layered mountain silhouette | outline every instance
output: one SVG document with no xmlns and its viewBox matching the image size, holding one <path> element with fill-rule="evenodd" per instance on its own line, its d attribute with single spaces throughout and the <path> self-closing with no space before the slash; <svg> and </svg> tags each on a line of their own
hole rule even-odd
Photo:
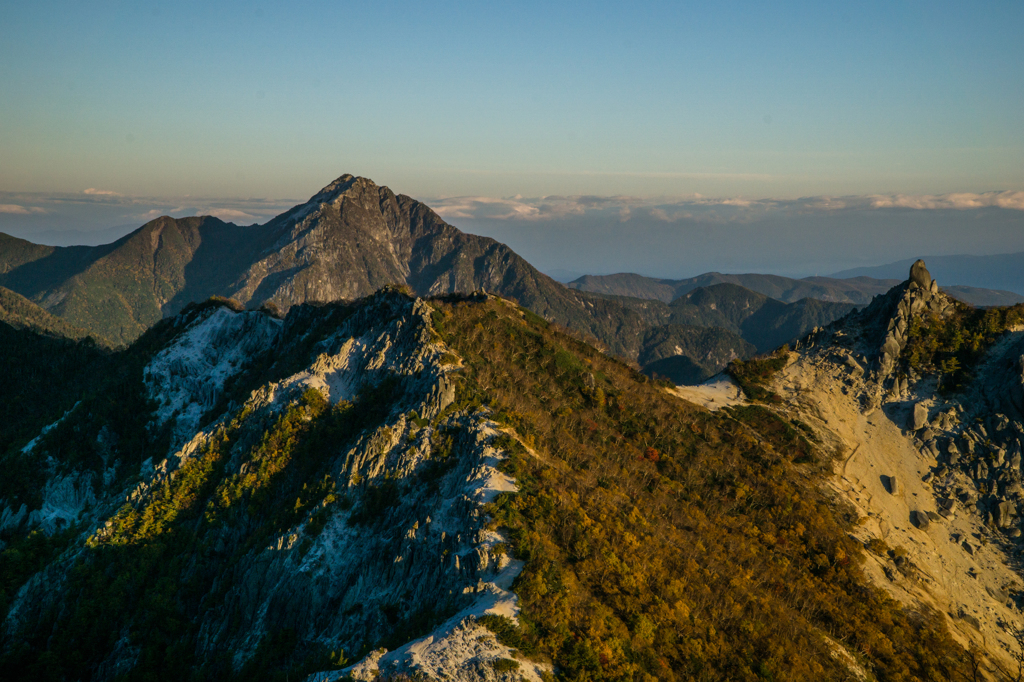
<svg viewBox="0 0 1024 682">
<path fill-rule="evenodd" d="M 734 284 L 785 302 L 794 302 L 806 298 L 866 305 L 877 295 L 883 294 L 901 282 L 900 278 L 913 261 L 901 262 L 892 267 L 851 271 L 830 277 L 812 277 L 796 279 L 775 275 L 706 273 L 695 277 L 677 280 L 648 277 L 632 273 L 623 273 L 608 275 L 584 275 L 566 285 L 580 291 L 657 300 L 668 303 L 698 288 L 725 283 Z M 1024 301 L 1024 297 L 1013 291 L 980 288 L 975 286 L 955 285 L 942 287 L 944 292 L 974 306 L 1012 305 Z M 962 281 L 972 281 L 965 271 Z"/>
<path fill-rule="evenodd" d="M 305 202 L 262 225 L 240 226 L 211 217 L 158 218 L 111 244 L 101 246 L 50 247 L 0 234 L 0 284 L 36 307 L 35 318 L 48 320 L 42 326 L 76 339 L 88 334 L 107 346 L 127 346 L 158 321 L 213 296 L 234 299 L 250 310 L 266 307 L 281 315 L 297 304 L 358 299 L 390 284 L 403 285 L 419 296 L 486 290 L 514 300 L 538 315 L 596 342 L 609 352 L 642 364 L 645 357 L 665 361 L 665 349 L 677 347 L 696 369 L 670 376 L 702 377 L 720 370 L 729 359 L 772 348 L 845 315 L 855 304 L 871 299 L 851 283 L 843 296 L 823 285 L 777 277 L 707 275 L 681 284 L 638 277 L 589 278 L 591 292 L 577 282 L 571 289 L 542 274 L 507 246 L 489 238 L 466 234 L 447 223 L 426 205 L 366 179 L 344 174 Z M 680 343 L 662 343 L 664 324 L 677 326 L 667 335 Z M 688 332 L 680 328 L 716 328 L 715 332 Z M 661 349 L 652 355 L 651 343 Z"/>
<path fill-rule="evenodd" d="M 926 256 L 930 270 L 943 281 L 969 282 L 978 287 L 986 287 L 998 290 L 1008 290 L 1018 295 L 1024 294 L 1024 252 L 989 255 L 982 256 L 968 255 Z M 913 263 L 914 259 L 905 259 L 881 266 L 857 268 L 835 273 L 832 277 L 900 277 Z M 947 293 L 956 296 L 955 292 L 944 287 Z"/>
</svg>

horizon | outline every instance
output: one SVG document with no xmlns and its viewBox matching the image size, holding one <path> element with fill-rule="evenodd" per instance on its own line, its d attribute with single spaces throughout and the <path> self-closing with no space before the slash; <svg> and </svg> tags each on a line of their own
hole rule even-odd
<svg viewBox="0 0 1024 682">
<path fill-rule="evenodd" d="M 806 197 L 794 200 L 719 198 L 699 196 L 644 198 L 627 196 L 461 197 L 417 197 L 459 230 L 503 241 L 540 270 L 563 282 L 585 275 L 632 273 L 667 279 L 682 279 L 710 272 L 772 274 L 790 277 L 829 276 L 845 270 L 886 265 L 916 257 L 997 255 L 1024 252 L 1024 191 L 975 194 Z M 189 197 L 140 197 L 93 189 L 76 194 L 20 193 L 0 192 L 0 232 L 38 243 L 57 246 L 108 244 L 163 215 L 179 218 L 205 214 L 241 225 L 262 224 L 309 199 L 228 199 Z M 329 182 L 309 191 L 310 198 Z"/>
<path fill-rule="evenodd" d="M 307 198 L 341 172 L 353 172 L 423 201 L 459 229 L 502 240 L 543 271 L 624 272 L 678 278 L 713 270 L 807 276 L 916 256 L 1024 252 L 1024 46 L 1014 30 L 1024 19 L 1021 3 L 995 2 L 982 13 L 957 3 L 871 3 L 838 9 L 793 0 L 768 7 L 744 2 L 712 7 L 696 3 L 590 4 L 587 11 L 532 3 L 479 7 L 465 2 L 434 9 L 403 1 L 368 7 L 224 3 L 130 6 L 53 3 L 5 6 L 0 12 L 0 174 L 0 231 L 34 241 L 107 243 L 158 216 L 209 214 L 240 224 L 261 223 Z"/>
</svg>

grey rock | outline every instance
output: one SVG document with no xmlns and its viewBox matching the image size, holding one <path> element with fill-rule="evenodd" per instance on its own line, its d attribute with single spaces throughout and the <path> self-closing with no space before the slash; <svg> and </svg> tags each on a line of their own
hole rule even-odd
<svg viewBox="0 0 1024 682">
<path fill-rule="evenodd" d="M 927 424 L 928 410 L 926 406 L 920 402 L 915 404 L 912 412 L 910 424 L 912 431 L 917 431 L 923 428 Z"/>
<path fill-rule="evenodd" d="M 993 515 L 996 525 L 1001 528 L 1008 528 L 1016 514 L 1016 507 L 1011 501 L 1002 501 L 995 506 Z"/>
<path fill-rule="evenodd" d="M 912 514 L 912 520 L 917 527 L 923 530 L 928 528 L 931 522 L 931 520 L 927 512 L 923 511 L 914 511 Z"/>
</svg>

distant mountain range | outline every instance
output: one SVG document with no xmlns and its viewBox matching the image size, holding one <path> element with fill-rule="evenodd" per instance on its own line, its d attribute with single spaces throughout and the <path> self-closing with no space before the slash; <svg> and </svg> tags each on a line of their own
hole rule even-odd
<svg viewBox="0 0 1024 682">
<path fill-rule="evenodd" d="M 445 222 L 426 205 L 363 178 L 343 175 L 309 199 L 262 225 L 240 226 L 211 217 L 159 218 L 112 243 L 100 246 L 47 247 L 0 233 L 0 283 L 6 298 L 0 299 L 0 321 L 74 339 L 90 335 L 101 345 L 126 347 L 158 321 L 181 311 L 186 305 L 216 296 L 233 299 L 248 309 L 268 308 L 279 315 L 302 303 L 353 300 L 370 294 L 389 284 L 402 285 L 421 296 L 484 290 L 515 300 L 538 315 L 599 344 L 609 352 L 639 364 L 647 373 L 665 375 L 680 383 L 696 382 L 721 370 L 729 360 L 769 350 L 839 318 L 896 284 L 898 280 L 809 278 L 804 281 L 769 275 L 726 275 L 711 273 L 686 280 L 661 280 L 634 275 L 584 276 L 566 286 L 541 273 L 505 245 L 492 239 L 466 234 Z M 1021 297 L 997 301 L 999 292 L 976 292 L 975 302 L 1016 302 Z"/>
<path fill-rule="evenodd" d="M 969 283 L 974 286 L 1009 291 L 1020 295 L 1024 294 L 1024 252 L 1019 253 L 982 256 L 961 255 L 924 257 L 933 276 L 941 282 Z M 851 269 L 836 273 L 831 277 L 840 278 L 864 276 L 882 278 L 903 277 L 910 265 L 916 259 L 907 259 L 880 266 Z M 955 294 L 947 289 L 947 293 Z"/>
<path fill-rule="evenodd" d="M 818 326 L 827 325 L 856 309 L 856 305 L 807 299 L 786 303 L 731 283 L 722 283 L 695 289 L 668 304 L 648 300 L 647 317 L 655 317 L 662 323 L 649 329 L 645 336 L 637 360 L 646 374 L 666 377 L 680 384 L 698 383 L 720 371 L 729 361 L 772 350 Z M 637 305 L 638 299 L 618 298 L 626 305 Z"/>
<path fill-rule="evenodd" d="M 682 280 L 660 279 L 629 273 L 596 276 L 586 275 L 568 283 L 568 287 L 581 291 L 613 295 L 659 300 L 667 303 L 695 289 L 721 283 L 735 284 L 784 302 L 793 302 L 806 298 L 866 305 L 873 297 L 886 292 L 904 280 L 914 259 L 888 266 L 871 276 L 858 270 L 838 274 L 832 277 L 812 277 L 796 279 L 774 275 L 754 274 L 725 274 L 713 272 Z M 975 286 L 954 285 L 941 287 L 946 293 L 969 304 L 978 306 L 1011 305 L 1024 301 L 1024 295 L 1008 291 L 979 288 Z M 953 276 L 945 277 L 939 274 L 940 281 L 965 281 Z"/>
</svg>

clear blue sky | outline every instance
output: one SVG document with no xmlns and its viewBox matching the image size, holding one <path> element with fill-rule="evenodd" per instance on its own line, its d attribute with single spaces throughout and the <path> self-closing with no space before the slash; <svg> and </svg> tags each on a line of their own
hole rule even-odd
<svg viewBox="0 0 1024 682">
<path fill-rule="evenodd" d="M 413 196 L 599 194 L 791 197 L 828 194 L 981 192 L 1024 189 L 1024 2 L 729 2 L 553 3 L 520 1 L 512 3 L 348 2 L 1 3 L 0 8 L 0 192 L 80 192 L 90 187 L 128 195 L 305 198 L 342 172 L 361 174 Z"/>
</svg>

